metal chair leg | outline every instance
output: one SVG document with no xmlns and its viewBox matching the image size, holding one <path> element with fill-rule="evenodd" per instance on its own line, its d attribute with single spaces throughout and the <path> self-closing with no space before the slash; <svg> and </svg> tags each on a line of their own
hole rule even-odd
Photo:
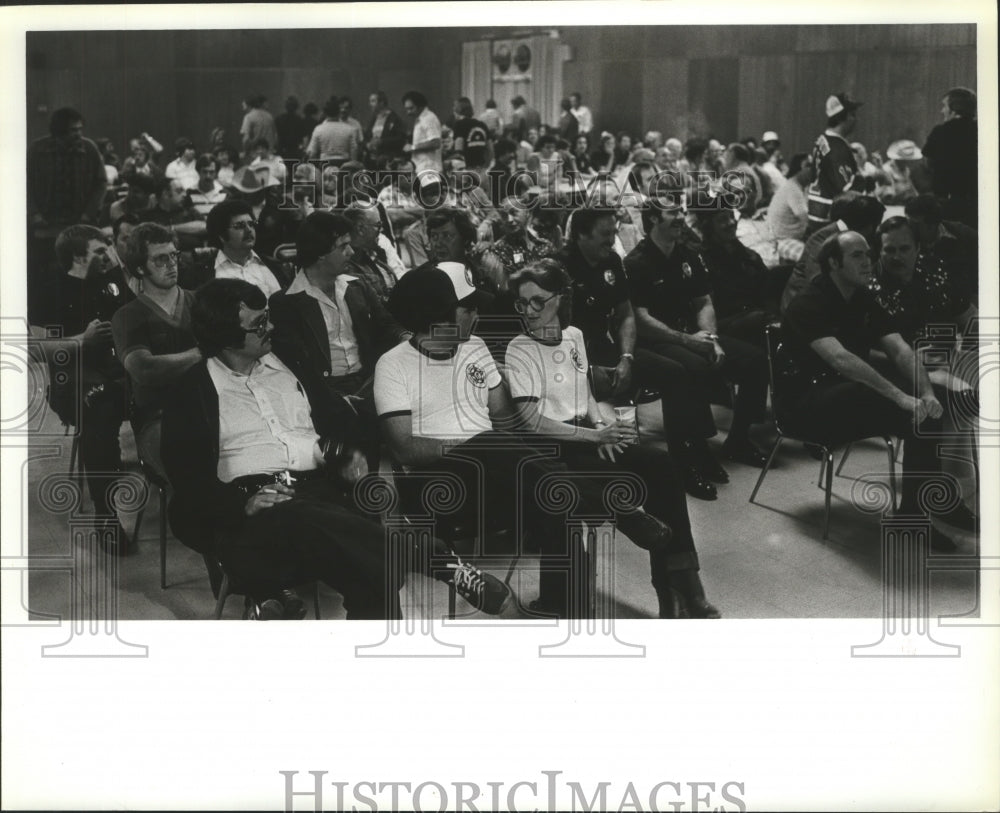
<svg viewBox="0 0 1000 813">
<path fill-rule="evenodd" d="M 217 620 L 221 619 L 225 604 L 228 597 L 230 588 L 230 582 L 228 574 L 224 573 L 222 583 L 219 590 L 219 595 L 214 612 L 214 619 Z"/>
<path fill-rule="evenodd" d="M 835 475 L 839 477 L 852 449 L 852 443 L 849 443 L 845 448 L 840 462 L 836 470 Z"/>
<path fill-rule="evenodd" d="M 783 435 L 779 433 L 765 466 L 761 472 L 749 499 L 749 503 L 754 503 L 755 498 L 768 471 L 779 448 L 783 440 Z"/>
<path fill-rule="evenodd" d="M 828 450 L 824 450 L 825 467 L 826 477 L 825 500 L 825 515 L 822 540 L 828 539 L 828 534 L 830 517 L 833 474 L 833 454 Z"/>
<path fill-rule="evenodd" d="M 167 589 L 166 571 L 167 563 L 167 522 L 166 511 L 167 507 L 166 492 L 162 487 L 158 487 L 159 495 L 159 509 L 160 513 L 159 520 L 160 579 L 161 589 Z"/>
<path fill-rule="evenodd" d="M 897 497 L 895 472 L 896 452 L 896 444 L 891 436 L 885 438 L 887 449 L 889 464 L 889 474 L 890 492 L 893 511 L 897 509 Z"/>
</svg>

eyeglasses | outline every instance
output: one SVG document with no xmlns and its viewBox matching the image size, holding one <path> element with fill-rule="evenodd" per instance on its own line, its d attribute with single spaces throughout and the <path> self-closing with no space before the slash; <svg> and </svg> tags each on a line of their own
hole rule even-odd
<svg viewBox="0 0 1000 813">
<path fill-rule="evenodd" d="M 251 327 L 247 328 L 242 328 L 243 332 L 248 334 L 253 333 L 262 338 L 267 334 L 269 327 L 269 309 L 265 308 L 261 316 L 256 319 Z"/>
<path fill-rule="evenodd" d="M 514 308 L 520 313 L 525 313 L 529 311 L 537 313 L 542 311 L 547 303 L 560 294 L 556 292 L 545 298 L 537 296 L 527 299 L 519 298 L 514 301 Z"/>
<path fill-rule="evenodd" d="M 230 229 L 235 230 L 250 231 L 255 230 L 257 223 L 253 220 L 248 220 L 246 221 L 242 221 L 231 223 Z"/>
<path fill-rule="evenodd" d="M 148 259 L 156 268 L 165 268 L 169 266 L 175 266 L 179 264 L 180 252 L 175 251 L 164 254 L 151 257 Z"/>
</svg>

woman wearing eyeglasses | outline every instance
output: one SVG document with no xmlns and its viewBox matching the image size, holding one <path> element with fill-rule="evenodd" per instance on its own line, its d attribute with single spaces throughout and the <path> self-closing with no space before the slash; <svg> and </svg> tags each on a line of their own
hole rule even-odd
<svg viewBox="0 0 1000 813">
<path fill-rule="evenodd" d="M 569 325 L 570 279 L 559 263 L 547 258 L 528 265 L 513 274 L 508 282 L 515 299 L 515 309 L 523 315 L 527 331 L 514 338 L 507 348 L 505 363 L 511 394 L 525 424 L 534 431 L 561 441 L 561 460 L 572 469 L 596 471 L 620 468 L 640 476 L 647 488 L 644 509 L 673 528 L 673 542 L 666 550 L 650 551 L 651 577 L 658 598 L 660 618 L 720 618 L 720 612 L 707 600 L 698 572 L 699 567 L 683 488 L 667 451 L 639 445 L 636 429 L 605 418 L 592 393 L 587 376 L 588 363 L 582 332 Z"/>
</svg>

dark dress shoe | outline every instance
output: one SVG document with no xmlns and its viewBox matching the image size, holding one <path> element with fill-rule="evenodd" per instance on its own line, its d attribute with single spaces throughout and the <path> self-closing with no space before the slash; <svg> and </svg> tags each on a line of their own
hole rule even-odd
<svg viewBox="0 0 1000 813">
<path fill-rule="evenodd" d="M 697 570 L 691 569 L 670 571 L 668 578 L 670 587 L 682 597 L 689 618 L 710 619 L 721 619 L 721 612 L 708 601 Z"/>
<path fill-rule="evenodd" d="M 683 598 L 678 592 L 668 587 L 656 588 L 658 603 L 658 619 L 679 619 L 690 618 Z"/>
<path fill-rule="evenodd" d="M 937 515 L 940 520 L 955 528 L 973 533 L 978 531 L 979 522 L 978 518 L 965 504 L 961 503 L 950 511 Z"/>
<path fill-rule="evenodd" d="M 696 467 L 704 478 L 715 483 L 724 484 L 729 482 L 728 472 L 722 467 L 710 449 L 706 441 L 702 440 L 688 440 L 683 443 L 681 453 L 681 459 L 685 462 Z"/>
<path fill-rule="evenodd" d="M 768 457 L 748 439 L 732 442 L 728 440 L 723 444 L 722 450 L 724 457 L 729 460 L 762 469 L 766 466 Z"/>
<path fill-rule="evenodd" d="M 288 589 L 283 589 L 276 598 L 281 604 L 283 608 L 283 612 L 282 616 L 283 620 L 301 620 L 305 618 L 306 614 L 306 606 L 302 599 L 294 592 Z"/>
<path fill-rule="evenodd" d="M 693 465 L 687 465 L 683 472 L 684 487 L 688 494 L 696 498 L 708 501 L 712 501 L 716 500 L 718 496 L 716 488 L 711 482 L 707 481 L 700 471 Z"/>
</svg>

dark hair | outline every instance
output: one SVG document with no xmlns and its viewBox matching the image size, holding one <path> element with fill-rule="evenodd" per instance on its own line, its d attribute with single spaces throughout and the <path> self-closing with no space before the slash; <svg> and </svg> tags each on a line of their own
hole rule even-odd
<svg viewBox="0 0 1000 813">
<path fill-rule="evenodd" d="M 303 108 L 303 114 L 307 116 L 312 116 L 319 112 L 319 108 L 317 106 L 314 102 L 308 102 Z"/>
<path fill-rule="evenodd" d="M 326 117 L 333 118 L 337 117 L 339 114 L 339 100 L 335 95 L 331 95 L 324 105 L 323 112 Z"/>
<path fill-rule="evenodd" d="M 733 142 L 726 147 L 739 162 L 750 164 L 753 160 L 753 154 L 749 148 L 744 144 L 737 142 Z"/>
<path fill-rule="evenodd" d="M 839 266 L 843 264 L 843 251 L 840 243 L 840 239 L 843 235 L 851 232 L 839 232 L 832 235 L 825 240 L 820 249 L 817 256 L 817 260 L 821 273 L 825 274 L 829 274 L 831 270 L 831 261 L 836 260 Z"/>
<path fill-rule="evenodd" d="M 165 227 L 157 223 L 146 222 L 141 224 L 129 235 L 127 245 L 127 257 L 123 259 L 130 270 L 137 276 L 145 276 L 145 267 L 148 260 L 148 249 L 150 244 L 159 244 L 170 243 L 176 245 L 176 239 L 173 233 Z"/>
<path fill-rule="evenodd" d="M 690 163 L 695 164 L 703 158 L 708 148 L 708 142 L 703 138 L 697 136 L 688 139 L 684 147 L 684 156 Z"/>
<path fill-rule="evenodd" d="M 904 229 L 909 232 L 915 246 L 919 244 L 919 239 L 913 224 L 904 216 L 893 216 L 881 222 L 878 227 L 876 232 L 879 242 L 879 248 L 881 248 L 881 239 L 888 233 Z"/>
<path fill-rule="evenodd" d="M 457 112 L 464 117 L 474 117 L 474 110 L 470 98 L 462 96 L 456 100 Z"/>
<path fill-rule="evenodd" d="M 517 154 L 518 145 L 513 141 L 506 138 L 502 138 L 497 140 L 494 146 L 494 157 L 497 158 L 508 155 Z"/>
<path fill-rule="evenodd" d="M 810 156 L 810 153 L 800 152 L 792 155 L 789 161 L 788 177 L 792 177 L 800 172 L 803 166 Z"/>
<path fill-rule="evenodd" d="M 615 213 L 612 209 L 601 207 L 584 207 L 575 211 L 572 216 L 570 240 L 576 241 L 581 235 L 591 235 L 598 220 L 604 217 L 615 218 Z"/>
<path fill-rule="evenodd" d="M 511 104 L 518 107 L 526 104 L 524 97 L 520 95 L 516 95 L 511 101 Z"/>
<path fill-rule="evenodd" d="M 112 229 L 113 237 L 117 238 L 123 225 L 130 225 L 137 226 L 141 222 L 137 214 L 131 213 L 126 213 L 117 218 L 112 224 Z"/>
<path fill-rule="evenodd" d="M 218 160 L 213 154 L 205 153 L 197 157 L 195 164 L 195 169 L 199 171 L 204 168 L 210 165 L 214 165 L 217 171 L 218 169 Z"/>
<path fill-rule="evenodd" d="M 571 316 L 572 297 L 567 295 L 571 289 L 571 280 L 567 272 L 557 260 L 550 258 L 544 258 L 528 264 L 513 272 L 509 277 L 507 283 L 508 290 L 516 297 L 518 289 L 522 284 L 533 282 L 541 288 L 551 293 L 563 294 L 558 313 L 560 325 L 563 329 L 570 324 Z"/>
<path fill-rule="evenodd" d="M 190 138 L 181 136 L 175 142 L 175 150 L 178 157 L 182 156 L 187 149 L 194 149 L 194 143 Z"/>
<path fill-rule="evenodd" d="M 466 211 L 452 207 L 445 207 L 434 211 L 427 216 L 426 227 L 428 234 L 432 231 L 446 226 L 450 223 L 454 225 L 465 244 L 471 247 L 477 240 L 477 231 Z"/>
<path fill-rule="evenodd" d="M 885 206 L 874 197 L 852 193 L 846 193 L 835 198 L 831 207 L 831 219 L 836 220 L 842 220 L 851 231 L 870 232 L 875 229 L 882 220 L 885 213 Z"/>
<path fill-rule="evenodd" d="M 924 193 L 906 202 L 904 208 L 904 212 L 907 217 L 920 217 L 926 219 L 930 224 L 934 225 L 941 224 L 943 217 L 943 212 L 941 203 L 937 197 L 930 193 Z"/>
<path fill-rule="evenodd" d="M 496 109 L 497 105 L 495 100 L 491 98 L 486 101 L 485 106 L 488 109 Z"/>
<path fill-rule="evenodd" d="M 427 107 L 428 103 L 426 96 L 418 91 L 412 90 L 405 93 L 402 98 L 402 102 L 411 101 L 417 108 L 422 109 Z"/>
<path fill-rule="evenodd" d="M 352 222 L 343 215 L 320 211 L 316 211 L 307 216 L 298 229 L 295 240 L 296 248 L 296 264 L 302 268 L 307 268 L 317 262 L 320 257 L 329 253 L 334 247 L 336 240 L 351 232 Z"/>
<path fill-rule="evenodd" d="M 285 102 L 285 108 L 288 113 L 293 113 L 299 109 L 299 102 L 297 98 L 293 95 L 288 97 Z"/>
<path fill-rule="evenodd" d="M 535 146 L 536 150 L 548 144 L 558 145 L 558 138 L 552 134 L 548 133 L 544 135 L 540 135 L 536 141 Z"/>
<path fill-rule="evenodd" d="M 252 207 L 247 201 L 238 199 L 226 199 L 215 205 L 208 213 L 206 217 L 206 230 L 209 243 L 222 246 L 232 218 L 239 215 L 252 214 Z"/>
<path fill-rule="evenodd" d="M 977 97 L 975 92 L 970 89 L 961 87 L 957 87 L 949 90 L 945 95 L 946 101 L 950 110 L 959 116 L 969 118 L 975 118 L 977 111 Z"/>
<path fill-rule="evenodd" d="M 827 119 L 827 126 L 831 128 L 835 127 L 845 121 L 850 113 L 855 112 L 853 109 L 846 108 Z"/>
<path fill-rule="evenodd" d="M 564 111 L 568 112 L 572 110 L 572 105 L 569 98 L 563 97 L 560 102 L 560 108 Z"/>
<path fill-rule="evenodd" d="M 67 107 L 55 110 L 50 119 L 49 129 L 51 136 L 64 136 L 68 134 L 71 125 L 79 122 L 83 122 L 83 117 L 77 110 Z"/>
<path fill-rule="evenodd" d="M 234 170 L 239 166 L 240 161 L 238 152 L 235 148 L 228 146 L 220 146 L 215 149 L 213 154 L 217 156 L 219 152 L 224 152 L 226 153 L 231 165 Z"/>
<path fill-rule="evenodd" d="M 209 280 L 195 292 L 191 313 L 191 325 L 197 344 L 206 358 L 217 356 L 225 348 L 242 348 L 246 338 L 246 333 L 240 324 L 240 304 L 254 310 L 263 310 L 267 305 L 267 300 L 263 292 L 257 286 L 240 279 L 224 278 Z"/>
<path fill-rule="evenodd" d="M 61 232 L 56 239 L 54 249 L 61 270 L 67 271 L 71 268 L 76 257 L 86 256 L 89 243 L 94 240 L 106 242 L 104 234 L 96 227 L 84 224 L 79 224 L 68 227 Z"/>
</svg>

